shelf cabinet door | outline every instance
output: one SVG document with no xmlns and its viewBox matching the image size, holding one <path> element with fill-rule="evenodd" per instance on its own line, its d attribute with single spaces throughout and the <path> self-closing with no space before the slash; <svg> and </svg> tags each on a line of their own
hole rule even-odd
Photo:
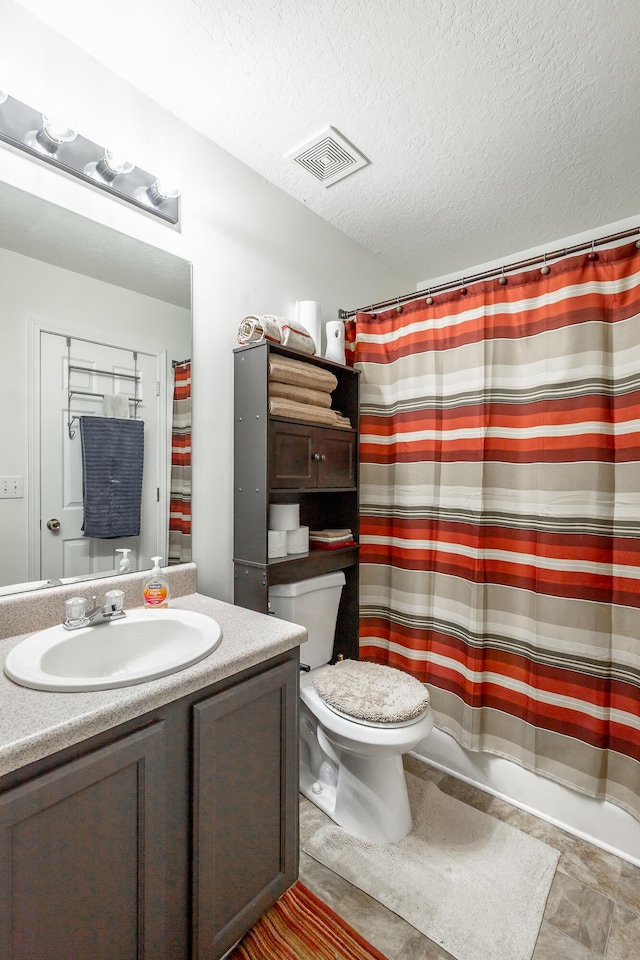
<svg viewBox="0 0 640 960">
<path fill-rule="evenodd" d="M 317 484 L 318 488 L 352 488 L 356 486 L 356 443 L 355 434 L 344 430 L 318 429 L 316 438 L 317 452 L 320 458 L 318 462 Z"/>
<path fill-rule="evenodd" d="M 269 485 L 273 488 L 298 488 L 315 487 L 317 482 L 317 462 L 314 458 L 316 443 L 316 429 L 308 425 L 274 421 L 270 425 L 269 456 Z"/>
<path fill-rule="evenodd" d="M 298 814 L 298 657 L 194 705 L 193 960 L 218 960 L 297 878 Z"/>
<path fill-rule="evenodd" d="M 165 771 L 164 722 L 159 722 L 0 794 L 0 956 L 5 960 L 160 960 L 165 957 Z"/>
<path fill-rule="evenodd" d="M 314 489 L 353 488 L 356 484 L 356 440 L 354 432 L 286 422 L 272 421 L 269 445 L 269 486 L 274 489 Z"/>
</svg>

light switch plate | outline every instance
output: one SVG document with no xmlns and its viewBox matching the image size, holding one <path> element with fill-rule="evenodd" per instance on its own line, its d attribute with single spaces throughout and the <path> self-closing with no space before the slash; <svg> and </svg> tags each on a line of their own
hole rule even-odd
<svg viewBox="0 0 640 960">
<path fill-rule="evenodd" d="M 11 476 L 9 477 L 0 477 L 0 499 L 24 498 L 24 478 L 21 476 Z"/>
</svg>

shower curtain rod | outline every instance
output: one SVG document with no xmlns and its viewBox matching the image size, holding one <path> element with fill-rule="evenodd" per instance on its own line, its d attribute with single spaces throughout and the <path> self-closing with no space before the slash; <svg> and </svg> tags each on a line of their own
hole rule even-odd
<svg viewBox="0 0 640 960">
<path fill-rule="evenodd" d="M 437 293 L 452 290 L 467 284 L 497 277 L 502 277 L 506 271 L 512 272 L 541 264 L 548 266 L 547 261 L 552 259 L 587 250 L 592 250 L 596 247 L 634 236 L 640 233 L 640 227 L 563 248 L 521 261 L 509 263 L 486 271 L 462 277 L 458 280 L 446 282 L 373 304 L 367 307 L 348 311 L 341 309 L 337 310 L 339 319 L 348 319 L 359 313 L 369 313 L 395 305 L 401 309 L 402 304 L 433 296 Z M 640 239 L 636 244 L 640 248 Z"/>
</svg>

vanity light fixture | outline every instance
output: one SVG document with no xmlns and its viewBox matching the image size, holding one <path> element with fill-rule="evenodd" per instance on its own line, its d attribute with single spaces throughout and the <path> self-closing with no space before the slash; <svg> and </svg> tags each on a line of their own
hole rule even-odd
<svg viewBox="0 0 640 960">
<path fill-rule="evenodd" d="M 179 199 L 181 190 L 172 183 L 148 173 L 110 149 L 106 149 L 85 138 L 57 118 L 39 112 L 0 90 L 0 140 L 54 166 L 59 169 L 137 206 L 173 224 L 179 223 L 180 216 Z"/>
</svg>

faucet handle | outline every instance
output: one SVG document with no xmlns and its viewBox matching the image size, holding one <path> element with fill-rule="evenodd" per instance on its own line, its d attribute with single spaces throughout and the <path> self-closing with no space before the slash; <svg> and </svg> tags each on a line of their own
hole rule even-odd
<svg viewBox="0 0 640 960">
<path fill-rule="evenodd" d="M 109 607 L 112 612 L 118 612 L 122 611 L 124 603 L 124 591 L 120 590 L 110 590 L 105 595 L 105 605 Z"/>
<path fill-rule="evenodd" d="M 69 623 L 73 623 L 81 620 L 84 618 L 86 610 L 86 599 L 83 597 L 73 597 L 65 600 L 65 620 Z"/>
</svg>

